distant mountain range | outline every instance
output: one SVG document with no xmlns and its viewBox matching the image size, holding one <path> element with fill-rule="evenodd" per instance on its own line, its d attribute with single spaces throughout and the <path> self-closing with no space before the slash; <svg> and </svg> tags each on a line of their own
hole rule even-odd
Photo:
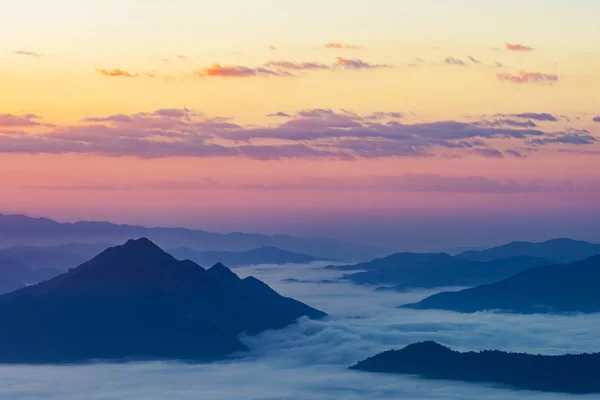
<svg viewBox="0 0 600 400">
<path fill-rule="evenodd" d="M 61 270 L 47 268 L 35 270 L 31 269 L 19 262 L 12 260 L 0 259 L 0 294 L 9 292 L 23 287 L 29 284 L 34 284 L 61 274 Z"/>
<path fill-rule="evenodd" d="M 600 280 L 600 255 L 565 265 L 552 265 L 529 269 L 502 281 L 456 292 L 444 292 L 429 297 L 417 303 L 401 306 L 405 308 L 424 309 L 439 309 L 463 312 L 473 312 L 487 310 L 497 310 L 521 313 L 591 313 L 600 312 L 600 291 L 598 287 Z"/>
<path fill-rule="evenodd" d="M 63 363 L 93 360 L 156 359 L 180 359 L 198 361 L 221 359 L 234 352 L 247 349 L 237 338 L 241 332 L 254 333 L 269 329 L 278 329 L 295 322 L 298 317 L 322 318 L 325 314 L 293 299 L 283 297 L 258 280 L 252 277 L 241 279 L 221 263 L 207 270 L 190 261 L 178 261 L 147 239 L 129 240 L 125 245 L 107 249 L 88 262 L 50 280 L 0 296 L 0 363 Z"/>
<path fill-rule="evenodd" d="M 105 244 L 70 243 L 61 245 L 46 247 L 24 246 L 16 246 L 0 250 L 0 261 L 9 260 L 21 263 L 32 269 L 56 269 L 65 271 L 78 265 L 93 257 L 113 245 Z M 199 251 L 184 247 L 167 251 L 179 260 L 188 259 L 204 266 L 209 266 L 220 262 L 232 267 L 260 264 L 272 264 L 309 263 L 321 260 L 326 261 L 334 261 L 330 259 L 325 260 L 307 255 L 287 251 L 272 247 L 265 247 L 244 252 L 214 251 Z"/>
<path fill-rule="evenodd" d="M 322 260 L 308 255 L 291 252 L 270 246 L 248 251 L 240 252 L 214 251 L 206 251 L 202 252 L 187 248 L 180 248 L 171 250 L 168 252 L 178 259 L 189 259 L 201 265 L 212 265 L 220 262 L 232 267 L 261 264 L 289 264 L 294 263 L 298 264 L 305 263 L 309 263 Z M 327 262 L 333 260 L 323 260 Z"/>
<path fill-rule="evenodd" d="M 354 261 L 371 259 L 382 254 L 382 251 L 358 244 L 323 238 L 305 238 L 282 235 L 269 235 L 238 233 L 223 234 L 180 228 L 155 228 L 127 225 L 119 225 L 108 222 L 89 222 L 61 223 L 45 218 L 33 218 L 21 215 L 0 215 L 0 247 L 8 247 L 20 245 L 51 246 L 67 243 L 121 243 L 132 237 L 147 237 L 165 248 L 187 247 L 199 251 L 227 251 L 242 252 L 270 246 L 292 252 L 309 255 L 315 258 Z"/>
<path fill-rule="evenodd" d="M 585 259 L 595 255 L 600 254 L 600 244 L 596 244 L 564 238 L 560 238 L 538 243 L 526 242 L 512 242 L 508 244 L 480 251 L 469 251 L 461 253 L 457 256 L 476 261 L 491 261 L 497 259 L 525 256 L 542 258 L 554 261 L 554 263 L 567 263 Z"/>
<path fill-rule="evenodd" d="M 486 262 L 477 262 L 458 257 L 453 257 L 445 253 L 435 254 L 398 253 L 390 256 L 374 260 L 369 262 L 343 266 L 331 266 L 326 268 L 341 270 L 365 270 L 353 274 L 345 275 L 344 278 L 356 284 L 383 285 L 393 285 L 393 289 L 401 291 L 411 288 L 426 288 L 460 286 L 472 286 L 496 281 L 511 276 L 518 272 L 534 267 L 551 264 L 552 261 L 533 257 L 523 256 Z"/>
<path fill-rule="evenodd" d="M 387 373 L 417 375 L 424 378 L 433 379 L 455 380 L 476 383 L 493 383 L 512 386 L 516 388 L 540 391 L 579 394 L 600 393 L 600 353 L 556 356 L 535 355 L 494 351 L 470 352 L 460 353 L 434 342 L 422 342 L 410 345 L 401 350 L 384 352 L 360 362 L 350 368 L 355 370 Z"/>
</svg>

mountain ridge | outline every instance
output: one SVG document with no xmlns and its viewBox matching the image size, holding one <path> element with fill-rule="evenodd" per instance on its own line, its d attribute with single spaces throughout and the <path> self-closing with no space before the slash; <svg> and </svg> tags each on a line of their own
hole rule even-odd
<svg viewBox="0 0 600 400">
<path fill-rule="evenodd" d="M 501 281 L 495 282 L 456 292 L 444 292 L 433 295 L 419 302 L 400 306 L 404 308 L 425 309 L 438 309 L 462 312 L 472 312 L 494 310 L 527 314 L 542 313 L 589 313 L 600 312 L 600 293 L 597 289 L 597 284 L 600 280 L 600 254 L 584 260 L 578 261 L 568 264 L 557 264 L 528 269 Z"/>
<path fill-rule="evenodd" d="M 381 250 L 358 244 L 333 239 L 298 237 L 286 235 L 267 235 L 235 232 L 224 234 L 184 228 L 150 227 L 105 222 L 81 221 L 72 223 L 58 222 L 48 218 L 32 218 L 21 215 L 8 215 L 0 214 L 0 248 L 23 244 L 33 244 L 45 246 L 57 245 L 69 242 L 98 243 L 121 243 L 132 237 L 147 237 L 165 248 L 189 247 L 199 251 L 246 251 L 267 246 L 273 246 L 287 251 L 300 253 L 320 258 L 331 259 L 362 260 L 372 258 L 380 254 Z"/>
</svg>

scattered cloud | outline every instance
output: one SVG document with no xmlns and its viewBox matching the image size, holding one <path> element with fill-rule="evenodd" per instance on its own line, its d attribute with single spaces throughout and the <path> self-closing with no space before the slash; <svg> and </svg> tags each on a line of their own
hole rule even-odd
<svg viewBox="0 0 600 400">
<path fill-rule="evenodd" d="M 522 71 L 517 75 L 506 73 L 501 73 L 497 74 L 498 79 L 502 81 L 506 81 L 515 83 L 519 84 L 532 83 L 553 83 L 557 82 L 560 78 L 556 75 L 539 72 L 532 72 Z"/>
<path fill-rule="evenodd" d="M 265 64 L 266 67 L 275 69 L 290 70 L 298 71 L 319 70 L 326 70 L 330 69 L 330 66 L 325 64 L 314 62 L 303 62 L 281 61 L 270 61 Z"/>
<path fill-rule="evenodd" d="M 392 118 L 403 118 L 405 114 L 398 112 L 383 112 L 379 111 L 363 117 L 365 118 L 363 119 L 372 120 L 378 120 Z"/>
<path fill-rule="evenodd" d="M 518 118 L 530 119 L 540 121 L 546 121 L 555 122 L 559 120 L 553 115 L 549 113 L 538 113 L 528 112 L 530 113 L 526 113 L 512 114 L 511 116 Z"/>
<path fill-rule="evenodd" d="M 546 137 L 536 138 L 532 138 L 529 142 L 530 144 L 539 145 L 554 143 L 576 145 L 591 145 L 597 143 L 598 139 L 590 134 L 590 132 L 586 130 L 570 130 L 568 131 L 557 134 L 549 135 Z"/>
<path fill-rule="evenodd" d="M 457 58 L 451 57 L 447 57 L 444 61 L 445 64 L 449 65 L 453 65 L 464 66 L 465 64 L 466 63 L 462 60 Z"/>
<path fill-rule="evenodd" d="M 593 122 L 595 122 L 600 123 L 600 116 L 595 117 L 593 118 Z"/>
<path fill-rule="evenodd" d="M 267 115 L 267 117 L 281 117 L 289 118 L 293 117 L 289 114 L 282 112 L 275 112 L 277 113 L 272 113 Z"/>
<path fill-rule="evenodd" d="M 519 151 L 512 149 L 508 149 L 510 150 L 506 150 L 505 153 L 510 155 L 516 158 L 524 158 L 524 157 Z"/>
<path fill-rule="evenodd" d="M 56 127 L 45 126 L 50 132 L 32 134 L 4 132 L 0 137 L 0 153 L 48 153 L 52 154 L 75 153 L 114 156 L 135 156 L 143 158 L 176 157 L 244 157 L 260 160 L 287 158 L 329 158 L 341 160 L 351 160 L 357 158 L 459 156 L 471 154 L 493 158 L 503 157 L 502 148 L 506 148 L 506 141 L 510 140 L 513 148 L 521 146 L 538 147 L 543 145 L 580 146 L 597 144 L 598 140 L 587 131 L 570 129 L 558 132 L 548 132 L 538 129 L 531 120 L 522 121 L 505 118 L 492 121 L 440 121 L 405 124 L 397 121 L 403 117 L 401 112 L 377 111 L 363 115 L 347 110 L 335 111 L 327 108 L 305 109 L 293 114 L 277 112 L 268 116 L 282 118 L 271 126 L 242 126 L 227 118 L 207 116 L 198 111 L 185 108 L 167 108 L 148 112 L 84 118 L 80 124 Z M 36 116 L 29 114 L 22 116 L 3 114 L 0 118 L 0 124 L 24 129 L 38 125 Z"/>
<path fill-rule="evenodd" d="M 337 61 L 335 66 L 347 69 L 359 70 L 360 69 L 372 69 L 387 68 L 391 68 L 391 65 L 379 64 L 372 64 L 359 59 L 349 59 L 341 57 L 337 57 Z"/>
<path fill-rule="evenodd" d="M 471 56 L 468 57 L 471 62 L 475 64 L 481 64 L 481 62 L 473 57 Z"/>
<path fill-rule="evenodd" d="M 202 77 L 218 77 L 235 78 L 258 77 L 290 77 L 294 75 L 288 72 L 261 67 L 254 68 L 246 66 L 238 65 L 221 66 L 220 64 L 216 63 L 211 66 L 203 69 L 197 73 L 197 76 Z"/>
<path fill-rule="evenodd" d="M 0 127 L 7 127 L 11 128 L 18 127 L 26 127 L 37 126 L 41 124 L 35 120 L 41 118 L 34 114 L 15 115 L 11 114 L 0 114 Z"/>
<path fill-rule="evenodd" d="M 537 127 L 536 123 L 530 120 L 525 121 L 503 118 L 504 119 L 499 119 L 492 121 L 484 121 L 476 122 L 476 124 L 480 126 L 497 127 L 504 127 L 527 128 L 533 128 Z"/>
<path fill-rule="evenodd" d="M 272 44 L 268 46 L 268 49 L 273 50 L 273 51 L 278 49 L 277 48 L 275 45 Z"/>
<path fill-rule="evenodd" d="M 347 44 L 339 42 L 329 42 L 325 44 L 324 48 L 329 49 L 353 49 L 355 50 L 360 49 L 364 49 L 364 46 L 352 44 Z"/>
<path fill-rule="evenodd" d="M 503 158 L 502 154 L 499 150 L 486 148 L 481 148 L 477 149 L 472 150 L 477 154 L 484 157 L 491 158 Z"/>
<path fill-rule="evenodd" d="M 137 73 L 132 73 L 124 70 L 118 69 L 109 70 L 103 69 L 97 69 L 96 71 L 100 74 L 104 76 L 111 77 L 117 77 L 134 78 L 139 76 L 139 74 Z"/>
<path fill-rule="evenodd" d="M 530 47 L 520 44 L 516 44 L 506 43 L 506 49 L 510 51 L 534 51 L 534 49 Z"/>
<path fill-rule="evenodd" d="M 14 52 L 16 53 L 15 54 L 23 56 L 35 57 L 39 58 L 44 57 L 47 55 L 43 53 L 34 52 L 30 51 L 18 50 Z"/>
</svg>

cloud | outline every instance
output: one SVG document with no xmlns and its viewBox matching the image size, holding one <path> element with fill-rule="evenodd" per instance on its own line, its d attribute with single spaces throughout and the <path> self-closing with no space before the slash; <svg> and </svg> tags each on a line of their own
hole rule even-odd
<svg viewBox="0 0 600 400">
<path fill-rule="evenodd" d="M 367 115 L 363 117 L 364 119 L 373 120 L 379 120 L 391 118 L 396 118 L 396 119 L 405 117 L 404 116 L 404 114 L 399 112 L 382 112 L 378 111 L 380 112 L 375 112 L 369 115 Z"/>
<path fill-rule="evenodd" d="M 524 156 L 518 151 L 517 150 L 509 149 L 510 150 L 506 150 L 505 153 L 517 158 L 524 158 Z"/>
<path fill-rule="evenodd" d="M 519 118 L 530 119 L 540 121 L 546 121 L 555 122 L 559 120 L 553 115 L 548 113 L 536 113 L 528 112 L 530 113 L 526 113 L 512 114 L 511 116 Z"/>
<path fill-rule="evenodd" d="M 325 44 L 324 48 L 329 49 L 353 49 L 355 50 L 360 49 L 364 49 L 364 46 L 352 44 L 346 44 L 338 42 L 329 42 Z"/>
<path fill-rule="evenodd" d="M 490 158 L 503 158 L 503 156 L 501 152 L 495 149 L 483 148 L 479 148 L 481 149 L 475 149 L 472 151 L 483 157 Z"/>
<path fill-rule="evenodd" d="M 506 49 L 510 51 L 534 51 L 534 49 L 530 47 L 520 44 L 516 44 L 506 43 Z"/>
<path fill-rule="evenodd" d="M 289 118 L 293 117 L 289 114 L 282 112 L 275 112 L 277 113 L 272 113 L 267 115 L 267 117 L 281 117 Z"/>
<path fill-rule="evenodd" d="M 11 114 L 0 114 L 0 127 L 26 127 L 37 126 L 41 124 L 34 120 L 41 118 L 34 114 L 15 115 Z"/>
<path fill-rule="evenodd" d="M 461 176 L 430 174 L 402 174 L 400 175 L 382 175 L 347 178 L 324 178 L 320 176 L 306 176 L 299 178 L 260 180 L 225 181 L 202 178 L 194 180 L 178 180 L 138 182 L 122 184 L 105 184 L 94 182 L 81 182 L 76 185 L 64 186 L 37 186 L 33 188 L 62 190 L 67 189 L 90 190 L 187 190 L 233 190 L 306 191 L 332 192 L 365 191 L 382 193 L 389 192 L 418 193 L 443 193 L 452 194 L 467 193 L 478 194 L 559 193 L 582 193 L 600 190 L 600 182 L 583 183 L 575 184 L 570 181 L 557 180 L 541 181 L 498 180 L 480 176 Z M 519 159 L 523 157 L 517 150 L 508 150 L 504 152 Z"/>
<path fill-rule="evenodd" d="M 327 108 L 306 109 L 293 114 L 278 112 L 268 115 L 283 118 L 275 124 L 268 126 L 242 126 L 228 118 L 207 116 L 198 111 L 185 108 L 167 108 L 148 112 L 84 118 L 80 124 L 54 127 L 49 132 L 33 134 L 4 132 L 0 139 L 0 153 L 40 153 L 59 154 L 66 153 L 97 154 L 111 156 L 134 156 L 144 158 L 173 157 L 246 157 L 259 160 L 287 158 L 327 158 L 350 160 L 357 158 L 458 156 L 472 154 L 488 157 L 502 157 L 501 150 L 496 149 L 495 141 L 510 141 L 516 146 L 568 145 L 576 146 L 597 144 L 597 139 L 587 131 L 570 129 L 557 132 L 548 132 L 538 129 L 532 121 L 515 121 L 508 119 L 469 122 L 453 121 L 440 121 L 406 124 L 396 121 L 403 116 L 400 112 L 376 111 L 363 116 L 348 110 L 335 111 Z M 15 116 L 6 113 L 0 119 L 7 126 L 31 127 L 37 124 L 35 115 Z"/>
<path fill-rule="evenodd" d="M 140 74 L 135 73 L 131 73 L 127 71 L 119 69 L 108 70 L 104 69 L 97 69 L 98 73 L 104 76 L 111 77 L 117 77 L 134 78 L 138 76 Z"/>
<path fill-rule="evenodd" d="M 595 122 L 600 123 L 600 116 L 595 117 L 593 118 L 593 122 Z"/>
<path fill-rule="evenodd" d="M 347 69 L 359 70 L 362 69 L 372 69 L 387 68 L 391 68 L 391 65 L 379 64 L 371 64 L 362 60 L 358 59 L 349 59 L 341 57 L 337 57 L 337 61 L 335 66 Z"/>
<path fill-rule="evenodd" d="M 554 143 L 576 145 L 592 145 L 598 142 L 598 139 L 591 135 L 588 131 L 584 130 L 571 130 L 559 133 L 540 138 L 534 138 L 529 141 L 530 144 L 541 145 L 545 144 Z"/>
<path fill-rule="evenodd" d="M 258 77 L 262 76 L 265 77 L 290 77 L 294 75 L 284 71 L 280 71 L 262 67 L 255 68 L 238 65 L 222 66 L 216 63 L 211 66 L 203 69 L 197 73 L 197 76 L 202 77 L 218 77 L 235 78 Z"/>
<path fill-rule="evenodd" d="M 270 61 L 265 64 L 266 67 L 271 68 L 278 69 L 299 71 L 318 70 L 325 70 L 330 69 L 330 66 L 321 63 L 311 62 L 303 62 L 281 61 Z"/>
<path fill-rule="evenodd" d="M 446 64 L 449 65 L 453 65 L 464 66 L 465 64 L 465 62 L 463 60 L 452 57 L 449 57 L 444 60 L 445 65 Z"/>
<path fill-rule="evenodd" d="M 468 57 L 472 63 L 477 64 L 481 64 L 481 62 L 473 57 L 471 56 Z"/>
<path fill-rule="evenodd" d="M 509 119 L 505 118 L 503 119 L 499 119 L 492 121 L 483 121 L 475 123 L 479 126 L 500 127 L 530 128 L 534 128 L 538 126 L 531 120 L 524 121 Z"/>
<path fill-rule="evenodd" d="M 560 79 L 557 75 L 544 73 L 540 72 L 532 72 L 522 71 L 517 75 L 506 73 L 497 73 L 498 80 L 511 82 L 519 84 L 532 83 L 552 83 L 556 82 Z"/>
<path fill-rule="evenodd" d="M 268 46 L 268 49 L 273 50 L 277 50 L 277 47 L 272 44 Z"/>
<path fill-rule="evenodd" d="M 30 51 L 18 50 L 15 53 L 15 54 L 24 56 L 37 57 L 37 58 L 44 57 L 47 55 L 43 53 L 34 52 Z"/>
</svg>

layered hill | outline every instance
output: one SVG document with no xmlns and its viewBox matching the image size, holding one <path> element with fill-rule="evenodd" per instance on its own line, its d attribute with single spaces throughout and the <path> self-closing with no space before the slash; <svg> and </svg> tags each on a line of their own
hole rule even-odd
<svg viewBox="0 0 600 400">
<path fill-rule="evenodd" d="M 392 285 L 394 289 L 401 291 L 412 288 L 426 288 L 460 286 L 472 286 L 495 281 L 503 279 L 521 271 L 534 267 L 551 264 L 549 260 L 526 256 L 495 260 L 488 262 L 477 262 L 458 257 L 453 257 L 444 253 L 436 254 L 398 253 L 369 262 L 343 266 L 333 266 L 328 268 L 340 270 L 362 270 L 361 272 L 345 275 L 344 278 L 357 284 L 380 285 Z"/>
<path fill-rule="evenodd" d="M 417 303 L 401 306 L 406 308 L 423 309 L 439 309 L 463 312 L 472 312 L 488 310 L 496 310 L 520 313 L 591 313 L 600 312 L 600 291 L 598 287 L 600 280 L 600 256 L 594 256 L 585 260 L 563 265 L 553 265 L 540 267 L 527 270 L 501 281 L 456 292 L 444 292 L 429 297 Z"/>
<path fill-rule="evenodd" d="M 326 259 L 346 260 L 350 261 L 370 259 L 381 254 L 379 250 L 353 243 L 324 238 L 308 238 L 283 235 L 269 235 L 242 233 L 237 232 L 224 234 L 182 228 L 150 227 L 114 224 L 109 222 L 92 222 L 84 221 L 72 223 L 62 223 L 46 218 L 33 218 L 21 215 L 0 215 L 0 247 L 8 247 L 18 245 L 52 246 L 67 243 L 122 243 L 132 237 L 146 237 L 166 248 L 188 247 L 200 251 L 247 251 L 263 247 L 272 246 L 287 251 L 310 255 L 317 258 Z"/>
<path fill-rule="evenodd" d="M 476 383 L 492 383 L 512 386 L 516 388 L 550 392 L 557 392 L 579 394 L 600 393 L 600 353 L 555 356 L 535 355 L 497 351 L 468 352 L 463 353 L 452 350 L 435 342 L 422 342 L 407 346 L 403 349 L 384 352 L 360 362 L 349 368 L 362 371 L 417 375 L 424 378 L 433 379 L 455 380 Z"/>
<path fill-rule="evenodd" d="M 489 261 L 497 259 L 525 256 L 543 258 L 554 261 L 554 263 L 568 263 L 585 259 L 595 255 L 600 254 L 600 244 L 591 243 L 564 238 L 560 238 L 542 242 L 515 242 L 481 251 L 471 251 L 463 252 L 457 256 L 476 261 Z"/>
<path fill-rule="evenodd" d="M 280 265 L 293 263 L 298 264 L 308 263 L 323 260 L 318 258 L 303 254 L 295 253 L 270 246 L 242 252 L 214 251 L 199 251 L 187 248 L 177 248 L 168 252 L 178 259 L 189 259 L 201 265 L 212 265 L 219 262 L 223 263 L 231 267 L 235 267 L 247 265 L 266 264 L 276 264 Z"/>
</svg>

